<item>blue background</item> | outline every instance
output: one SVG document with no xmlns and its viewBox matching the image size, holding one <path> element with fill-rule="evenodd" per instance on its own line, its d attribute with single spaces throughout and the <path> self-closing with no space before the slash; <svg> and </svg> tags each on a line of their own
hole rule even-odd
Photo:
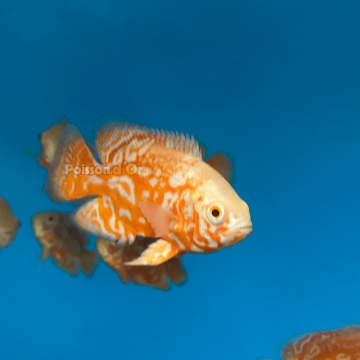
<svg viewBox="0 0 360 360">
<path fill-rule="evenodd" d="M 313 330 L 336 328 L 359 322 L 360 293 L 359 228 L 360 163 L 360 5 L 358 1 L 282 0 L 277 1 L 243 0 L 100 1 L 88 0 L 43 1 L 1 0 L 0 5 L 0 125 L 1 193 L 23 224 L 13 245 L 0 252 L 0 360 L 85 359 L 280 359 L 280 350 L 291 338 Z M 82 275 L 74 279 L 50 262 L 40 263 L 41 248 L 31 233 L 30 217 L 39 211 L 72 209 L 66 204 L 53 204 L 42 190 L 46 173 L 30 154 L 41 153 L 37 135 L 64 116 L 86 136 L 92 136 L 97 125 L 106 115 L 161 129 L 187 132 L 206 145 L 209 155 L 226 150 L 234 159 L 236 191 L 249 205 L 255 230 L 243 243 L 210 255 L 186 255 L 183 259 L 188 275 L 187 284 L 165 292 L 140 286 L 122 284 L 115 272 L 101 262 L 91 280 Z"/>
</svg>

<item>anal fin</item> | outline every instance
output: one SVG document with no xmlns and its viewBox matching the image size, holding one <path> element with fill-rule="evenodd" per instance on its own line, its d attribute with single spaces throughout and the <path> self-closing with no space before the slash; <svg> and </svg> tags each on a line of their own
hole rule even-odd
<svg viewBox="0 0 360 360">
<path fill-rule="evenodd" d="M 140 265 L 147 265 L 154 266 L 159 265 L 165 262 L 175 256 L 179 252 L 179 248 L 167 241 L 162 239 L 159 239 L 154 243 L 149 246 L 146 250 L 142 252 L 140 256 L 134 260 L 129 262 L 123 263 L 123 265 L 133 265 L 131 266 Z"/>
</svg>

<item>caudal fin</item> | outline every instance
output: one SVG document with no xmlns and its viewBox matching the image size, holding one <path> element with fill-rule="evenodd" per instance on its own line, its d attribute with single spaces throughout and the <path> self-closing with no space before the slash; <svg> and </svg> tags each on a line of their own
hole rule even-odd
<svg viewBox="0 0 360 360">
<path fill-rule="evenodd" d="M 80 265 L 83 271 L 86 275 L 91 275 L 94 271 L 98 263 L 98 256 L 96 251 L 86 251 L 81 255 L 80 260 Z"/>
<path fill-rule="evenodd" d="M 170 279 L 171 281 L 177 285 L 182 285 L 186 282 L 187 276 L 186 272 L 183 267 L 182 264 L 181 259 L 177 257 L 175 257 L 164 263 L 165 270 L 166 274 Z"/>
<path fill-rule="evenodd" d="M 74 125 L 67 124 L 61 134 L 55 155 L 48 172 L 46 183 L 46 190 L 51 200 L 58 203 L 79 199 L 93 195 L 89 192 L 88 187 L 84 185 L 90 176 L 84 171 L 85 167 L 92 167 L 101 166 L 95 160 L 83 137 Z M 81 169 L 80 174 L 74 172 Z"/>
</svg>

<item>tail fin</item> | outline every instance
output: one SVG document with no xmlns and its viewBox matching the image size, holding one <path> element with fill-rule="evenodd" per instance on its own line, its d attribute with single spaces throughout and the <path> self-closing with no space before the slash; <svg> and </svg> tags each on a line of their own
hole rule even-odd
<svg viewBox="0 0 360 360">
<path fill-rule="evenodd" d="M 96 251 L 85 251 L 80 257 L 80 265 L 83 271 L 86 275 L 91 275 L 94 271 L 98 263 L 98 256 Z"/>
<path fill-rule="evenodd" d="M 173 258 L 164 263 L 166 274 L 174 284 L 178 285 L 182 285 L 186 282 L 187 278 L 187 274 L 182 265 L 181 259 L 178 257 L 173 257 Z"/>
<path fill-rule="evenodd" d="M 75 168 L 102 166 L 95 161 L 95 160 L 85 141 L 80 133 L 74 125 L 67 124 L 61 134 L 55 155 L 48 172 L 46 184 L 46 190 L 51 200 L 57 203 L 78 199 L 92 195 L 84 184 L 91 177 L 82 171 L 77 176 L 74 171 Z"/>
</svg>

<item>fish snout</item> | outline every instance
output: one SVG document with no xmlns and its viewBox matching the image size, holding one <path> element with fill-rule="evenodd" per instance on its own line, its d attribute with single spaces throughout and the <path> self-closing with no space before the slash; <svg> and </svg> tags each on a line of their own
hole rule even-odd
<svg viewBox="0 0 360 360">
<path fill-rule="evenodd" d="M 230 229 L 227 233 L 225 238 L 221 240 L 221 243 L 223 247 L 228 247 L 234 245 L 243 240 L 249 236 L 253 229 L 251 221 L 247 221 L 242 223 L 241 223 L 234 227 Z"/>
<path fill-rule="evenodd" d="M 241 233 L 244 239 L 245 238 L 253 231 L 252 223 L 249 224 L 240 228 Z"/>
<path fill-rule="evenodd" d="M 250 220 L 236 227 L 235 233 L 236 233 L 235 237 L 240 241 L 244 239 L 250 235 L 253 230 L 252 222 Z"/>
</svg>

